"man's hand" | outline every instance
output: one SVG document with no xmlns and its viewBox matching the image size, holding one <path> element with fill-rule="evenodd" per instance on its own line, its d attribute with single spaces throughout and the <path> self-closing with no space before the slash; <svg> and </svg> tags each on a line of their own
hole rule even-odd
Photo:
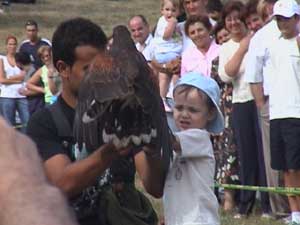
<svg viewBox="0 0 300 225">
<path fill-rule="evenodd" d="M 118 148 L 116 147 L 111 143 L 107 144 L 104 144 L 98 149 L 99 155 L 100 153 L 103 161 L 108 163 L 109 164 L 114 160 L 121 156 L 125 156 L 129 154 L 132 148 L 132 146 L 128 146 L 124 148 Z"/>
</svg>

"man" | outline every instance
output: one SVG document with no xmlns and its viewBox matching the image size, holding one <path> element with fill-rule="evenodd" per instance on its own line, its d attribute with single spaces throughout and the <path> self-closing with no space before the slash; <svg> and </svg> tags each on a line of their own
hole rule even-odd
<svg viewBox="0 0 300 225">
<path fill-rule="evenodd" d="M 22 52 L 29 54 L 32 62 L 36 70 L 40 68 L 43 64 L 41 60 L 38 56 L 37 53 L 38 49 L 43 45 L 47 45 L 51 46 L 51 45 L 50 41 L 44 38 L 40 38 L 38 35 L 38 25 L 36 21 L 32 20 L 28 20 L 25 24 L 25 28 L 26 32 L 27 40 L 24 40 L 21 44 L 19 51 Z"/>
<path fill-rule="evenodd" d="M 28 134 L 36 143 L 39 151 L 44 161 L 44 166 L 48 177 L 51 182 L 62 190 L 69 198 L 80 224 L 85 225 L 98 225 L 103 223 L 100 218 L 106 218 L 107 214 L 107 210 L 99 207 L 101 196 L 106 187 L 114 186 L 118 189 L 123 186 L 118 183 L 131 182 L 134 177 L 134 172 L 129 175 L 133 176 L 121 175 L 116 185 L 110 181 L 116 178 L 112 167 L 117 161 L 123 159 L 122 156 L 130 158 L 129 164 L 133 164 L 139 174 L 147 192 L 156 197 L 162 197 L 165 176 L 160 158 L 154 158 L 142 151 L 132 156 L 129 153 L 129 149 L 124 149 L 116 150 L 111 144 L 105 144 L 96 149 L 92 154 L 83 156 L 84 151 L 80 151 L 76 146 L 76 142 L 73 138 L 65 140 L 65 137 L 59 135 L 58 125 L 55 121 L 59 118 L 59 120 L 72 128 L 77 100 L 79 85 L 87 69 L 97 54 L 103 54 L 105 51 L 107 40 L 105 35 L 100 27 L 88 20 L 80 18 L 76 18 L 62 23 L 57 29 L 53 36 L 53 62 L 61 76 L 62 80 L 62 95 L 58 98 L 56 110 L 63 116 L 57 118 L 52 114 L 48 108 L 42 110 L 33 115 L 28 125 Z"/>
<path fill-rule="evenodd" d="M 262 135 L 263 147 L 267 182 L 268 186 L 282 186 L 283 182 L 281 177 L 281 173 L 272 169 L 270 159 L 270 132 L 269 109 L 269 86 L 274 72 L 270 63 L 270 58 L 268 54 L 268 50 L 271 46 L 279 37 L 280 33 L 275 21 L 271 19 L 272 13 L 270 10 L 269 19 L 263 27 L 255 33 L 251 40 L 248 52 L 248 60 L 246 66 L 246 72 L 245 77 L 246 81 L 250 83 L 250 87 L 258 109 Z M 287 200 L 284 196 L 269 193 L 272 213 L 279 216 L 289 212 Z M 268 7 L 268 9 L 272 8 L 277 0 L 264 0 Z"/>
<path fill-rule="evenodd" d="M 140 51 L 148 62 L 152 60 L 153 54 L 153 48 L 151 44 L 153 37 L 151 33 L 150 32 L 150 28 L 148 23 L 146 19 L 143 15 L 136 15 L 131 18 L 128 23 L 129 30 L 131 31 L 132 38 L 136 44 L 137 50 Z"/>
<path fill-rule="evenodd" d="M 66 200 L 59 189 L 49 184 L 43 171 L 43 167 L 35 146 L 33 142 L 10 126 L 1 118 L 0 121 L 0 135 L 0 163 L 1 167 L 0 174 L 1 179 L 0 194 L 0 224 L 19 225 L 17 224 L 28 225 L 38 224 L 49 225 L 76 225 L 75 219 L 68 208 Z"/>
<path fill-rule="evenodd" d="M 49 40 L 42 38 L 41 39 L 38 35 L 38 25 L 36 21 L 32 20 L 28 20 L 25 24 L 25 28 L 27 37 L 28 39 L 22 42 L 22 43 L 20 47 L 19 52 L 21 52 L 29 55 L 33 66 L 36 72 L 43 64 L 41 60 L 38 56 L 37 54 L 38 50 L 41 46 L 46 45 L 50 46 L 51 44 Z M 39 93 L 24 92 L 23 94 L 27 96 L 30 116 L 31 115 L 36 111 L 41 108 L 43 108 L 45 104 L 44 101 L 44 95 Z"/>
<path fill-rule="evenodd" d="M 299 61 L 300 57 L 299 51 L 300 43 L 299 30 L 300 12 L 300 8 L 298 4 L 295 0 L 280 0 L 275 3 L 273 15 L 275 17 L 278 28 L 281 34 L 269 48 L 269 54 L 272 68 L 274 69 L 269 88 L 270 130 L 271 156 L 271 168 L 283 172 L 285 187 L 291 187 L 300 188 L 300 144 L 299 140 L 300 126 L 300 84 L 300 65 Z M 300 225 L 300 197 L 296 195 L 288 196 L 289 205 L 291 210 L 292 224 Z"/>
</svg>

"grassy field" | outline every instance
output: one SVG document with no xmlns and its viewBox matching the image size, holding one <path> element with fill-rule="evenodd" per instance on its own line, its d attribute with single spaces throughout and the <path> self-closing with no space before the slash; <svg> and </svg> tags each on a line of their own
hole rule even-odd
<svg viewBox="0 0 300 225">
<path fill-rule="evenodd" d="M 91 19 L 103 28 L 107 35 L 110 35 L 112 28 L 116 25 L 122 24 L 126 25 L 129 18 L 134 15 L 139 14 L 144 14 L 149 21 L 150 24 L 154 24 L 159 16 L 159 1 L 151 0 L 84 0 L 86 1 L 78 0 L 37 0 L 37 4 L 32 5 L 30 4 L 13 4 L 5 10 L 6 13 L 0 15 L 0 51 L 3 52 L 4 48 L 4 43 L 5 37 L 9 34 L 13 34 L 17 36 L 19 40 L 25 39 L 24 24 L 28 19 L 34 19 L 39 23 L 41 36 L 51 39 L 55 27 L 62 21 L 66 19 L 80 16 Z"/>
<path fill-rule="evenodd" d="M 4 14 L 0 14 L 0 52 L 4 53 L 5 47 L 5 39 L 8 34 L 12 34 L 17 36 L 19 41 L 25 39 L 24 26 L 25 21 L 29 19 L 34 19 L 39 23 L 41 36 L 51 39 L 55 27 L 63 20 L 79 16 L 89 18 L 98 24 L 103 28 L 107 35 L 110 35 L 112 28 L 116 25 L 122 24 L 126 25 L 129 18 L 134 15 L 139 14 L 145 15 L 151 25 L 153 26 L 159 16 L 159 0 L 77 0 L 37 0 L 37 4 L 31 5 L 17 4 L 13 4 L 6 10 Z M 263 220 L 258 216 L 252 216 L 248 219 L 234 220 L 231 214 L 226 214 L 222 213 L 222 225 L 250 225 L 254 224 L 261 225 L 280 225 L 281 223 L 275 221 Z M 162 209 L 161 200 L 151 199 L 160 217 L 162 214 Z"/>
</svg>

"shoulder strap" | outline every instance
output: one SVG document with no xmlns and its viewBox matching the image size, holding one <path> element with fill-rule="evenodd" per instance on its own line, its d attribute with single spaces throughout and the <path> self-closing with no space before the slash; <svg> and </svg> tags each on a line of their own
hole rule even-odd
<svg viewBox="0 0 300 225">
<path fill-rule="evenodd" d="M 64 113 L 63 113 L 61 104 L 58 99 L 54 104 L 53 104 L 49 106 L 49 110 L 54 121 L 55 125 L 57 129 L 58 135 L 60 137 L 72 137 L 73 135 L 72 129 Z"/>
</svg>

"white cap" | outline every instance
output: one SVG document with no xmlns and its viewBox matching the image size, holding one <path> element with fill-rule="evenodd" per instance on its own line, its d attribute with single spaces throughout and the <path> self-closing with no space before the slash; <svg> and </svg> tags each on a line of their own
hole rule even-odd
<svg viewBox="0 0 300 225">
<path fill-rule="evenodd" d="M 295 14 L 300 15 L 300 10 L 299 6 L 295 0 L 280 0 L 276 2 L 273 9 L 273 16 L 281 16 L 289 18 L 295 15 Z"/>
</svg>

